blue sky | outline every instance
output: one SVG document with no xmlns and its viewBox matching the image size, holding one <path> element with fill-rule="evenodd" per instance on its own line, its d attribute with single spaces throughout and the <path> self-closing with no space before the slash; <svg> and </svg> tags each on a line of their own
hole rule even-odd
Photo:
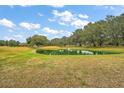
<svg viewBox="0 0 124 93">
<path fill-rule="evenodd" d="M 47 37 L 50 39 L 58 37 L 66 36 L 70 36 L 74 30 L 78 28 L 82 28 L 87 24 L 90 22 L 94 22 L 105 18 L 107 14 L 108 15 L 119 15 L 124 12 L 124 6 L 99 6 L 101 5 L 94 6 L 88 5 L 90 6 L 82 5 L 75 5 L 57 6 L 49 6 L 45 5 L 33 6 L 2 6 L 1 4 L 0 9 L 0 39 L 3 40 L 8 40 L 12 39 L 22 41 L 20 42 L 25 42 L 25 39 L 28 37 L 36 34 L 48 36 Z"/>
</svg>

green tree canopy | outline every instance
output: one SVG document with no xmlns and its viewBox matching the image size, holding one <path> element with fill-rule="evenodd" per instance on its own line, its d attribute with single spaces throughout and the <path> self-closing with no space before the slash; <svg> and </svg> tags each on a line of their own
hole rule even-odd
<svg viewBox="0 0 124 93">
<path fill-rule="evenodd" d="M 35 35 L 26 39 L 28 44 L 31 46 L 35 46 L 46 45 L 50 42 L 49 41 L 46 36 L 39 35 Z"/>
</svg>

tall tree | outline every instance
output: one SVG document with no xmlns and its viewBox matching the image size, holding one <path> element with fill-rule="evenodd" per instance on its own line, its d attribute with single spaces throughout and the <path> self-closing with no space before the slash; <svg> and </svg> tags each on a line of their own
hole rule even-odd
<svg viewBox="0 0 124 93">
<path fill-rule="evenodd" d="M 119 28 L 120 30 L 119 25 L 119 23 L 117 17 L 113 16 L 109 15 L 111 16 L 107 16 L 106 20 L 107 22 L 107 33 L 110 43 L 117 46 L 120 44 L 120 36 L 121 34 Z"/>
<path fill-rule="evenodd" d="M 49 39 L 48 41 L 47 37 L 40 35 L 35 35 L 26 39 L 28 44 L 31 46 L 38 46 L 39 47 L 41 45 L 47 45 L 49 43 Z"/>
</svg>

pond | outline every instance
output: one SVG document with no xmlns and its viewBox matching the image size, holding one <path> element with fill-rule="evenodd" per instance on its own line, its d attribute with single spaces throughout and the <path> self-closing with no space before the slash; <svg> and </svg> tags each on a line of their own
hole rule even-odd
<svg viewBox="0 0 124 93">
<path fill-rule="evenodd" d="M 99 55 L 112 54 L 120 54 L 118 52 L 106 51 L 102 51 L 88 50 L 80 50 L 70 49 L 66 49 L 52 50 L 46 50 L 42 49 L 38 49 L 37 48 L 36 53 L 48 55 Z"/>
</svg>

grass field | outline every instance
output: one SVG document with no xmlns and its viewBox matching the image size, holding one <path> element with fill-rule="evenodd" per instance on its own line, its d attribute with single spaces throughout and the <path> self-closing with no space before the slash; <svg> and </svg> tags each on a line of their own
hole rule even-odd
<svg viewBox="0 0 124 93">
<path fill-rule="evenodd" d="M 122 52 L 121 54 L 101 55 L 48 55 L 36 54 L 34 49 L 23 47 L 0 47 L 0 87 L 28 87 L 26 88 L 33 87 L 78 87 L 124 87 L 124 49 L 123 47 L 117 48 L 89 48 L 92 50 L 109 50 L 113 51 Z M 45 47 L 42 49 L 59 49 L 59 47 Z M 77 48 L 80 49 L 82 48 Z"/>
</svg>

